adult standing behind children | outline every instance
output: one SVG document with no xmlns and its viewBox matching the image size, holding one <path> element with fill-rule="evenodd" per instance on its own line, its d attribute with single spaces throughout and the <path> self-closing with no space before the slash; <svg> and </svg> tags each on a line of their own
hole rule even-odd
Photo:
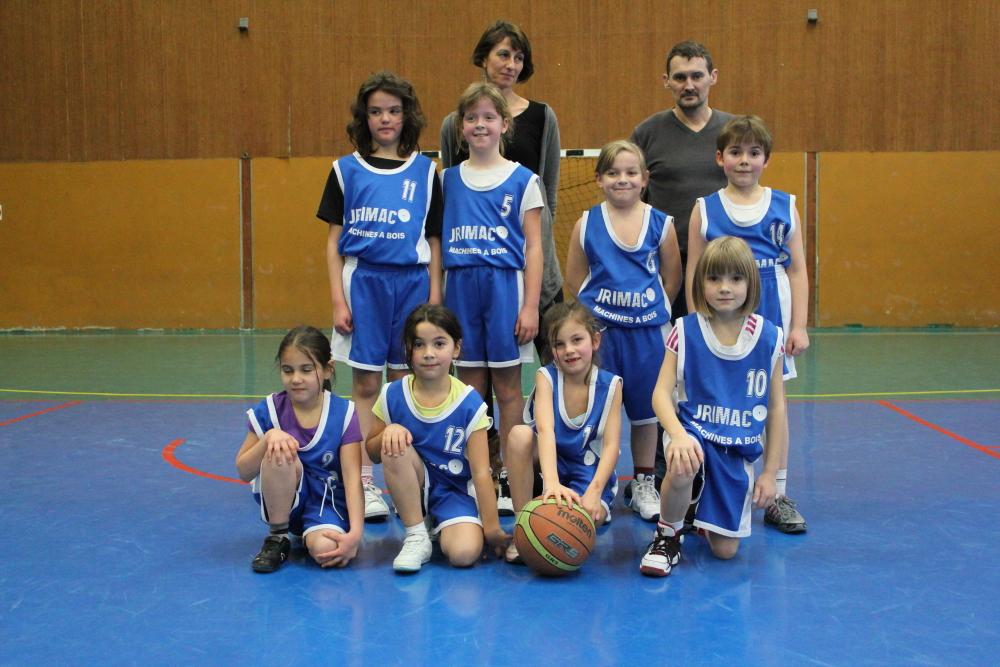
<svg viewBox="0 0 1000 667">
<path fill-rule="evenodd" d="M 649 185 L 644 199 L 655 208 L 672 216 L 680 246 L 681 272 L 686 272 L 688 224 L 696 199 L 726 186 L 728 180 L 715 158 L 717 137 L 732 115 L 709 107 L 709 92 L 719 78 L 709 50 L 697 41 L 683 41 L 673 46 L 667 56 L 662 80 L 674 99 L 674 107 L 650 116 L 634 129 L 630 139 L 643 150 L 649 172 Z M 672 318 L 680 318 L 689 312 L 684 290 L 680 290 L 671 308 Z M 656 489 L 665 475 L 665 465 L 662 448 L 656 447 Z"/>
<path fill-rule="evenodd" d="M 698 42 L 684 41 L 673 46 L 666 58 L 666 72 L 662 75 L 664 84 L 674 97 L 674 107 L 648 117 L 634 129 L 631 140 L 643 150 L 650 174 L 646 200 L 655 208 L 673 216 L 680 245 L 682 273 L 686 268 L 687 254 L 686 242 L 689 218 L 696 199 L 726 186 L 727 179 L 715 159 L 717 137 L 732 115 L 709 107 L 709 92 L 719 78 L 708 49 Z M 680 290 L 671 311 L 675 319 L 688 313 L 684 291 Z"/>
</svg>

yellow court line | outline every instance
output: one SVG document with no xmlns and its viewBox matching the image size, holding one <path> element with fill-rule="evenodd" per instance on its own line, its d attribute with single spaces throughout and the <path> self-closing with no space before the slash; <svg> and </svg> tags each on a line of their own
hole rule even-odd
<svg viewBox="0 0 1000 667">
<path fill-rule="evenodd" d="M 178 394 L 156 393 L 123 393 L 38 390 L 0 388 L 0 393 L 23 394 L 34 394 L 68 396 L 83 396 L 125 398 L 162 398 L 231 399 L 260 399 L 264 395 L 222 394 Z M 970 389 L 910 391 L 870 392 L 847 393 L 811 394 L 787 394 L 788 398 L 803 399 L 836 398 L 864 398 L 902 396 L 943 395 L 957 395 L 995 393 L 1000 393 L 1000 388 L 992 389 Z M 344 398 L 352 398 L 349 394 Z"/>
</svg>

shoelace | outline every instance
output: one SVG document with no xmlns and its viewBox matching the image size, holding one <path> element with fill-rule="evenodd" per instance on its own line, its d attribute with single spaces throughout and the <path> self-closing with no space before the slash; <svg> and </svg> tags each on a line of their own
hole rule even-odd
<svg viewBox="0 0 1000 667">
<path fill-rule="evenodd" d="M 785 497 L 780 497 L 775 500 L 775 504 L 779 518 L 784 522 L 795 518 L 796 506 L 794 501 Z"/>
<path fill-rule="evenodd" d="M 661 534 L 657 534 L 653 541 L 650 551 L 651 554 L 668 557 L 671 561 L 679 552 L 680 544 L 679 539 L 675 536 L 666 536 Z"/>
<path fill-rule="evenodd" d="M 648 500 L 654 501 L 658 499 L 654 483 L 652 480 L 643 480 L 645 481 L 640 481 L 635 485 L 634 494 L 636 496 Z"/>
</svg>

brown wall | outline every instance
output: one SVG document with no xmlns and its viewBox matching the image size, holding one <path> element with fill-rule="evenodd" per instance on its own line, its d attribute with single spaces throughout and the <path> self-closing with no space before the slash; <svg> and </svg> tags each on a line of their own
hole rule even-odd
<svg viewBox="0 0 1000 667">
<path fill-rule="evenodd" d="M 323 251 L 326 228 L 313 217 L 331 157 L 349 151 L 344 132 L 350 102 L 361 79 L 377 68 L 395 69 L 415 82 L 429 121 L 422 147 L 437 149 L 439 122 L 477 71 L 468 61 L 473 43 L 492 16 L 467 1 L 355 3 L 312 0 L 14 0 L 0 3 L 0 249 L 0 328 L 75 327 L 283 327 L 302 320 L 325 325 L 330 316 Z M 1000 326 L 995 263 L 987 251 L 996 246 L 1000 191 L 992 185 L 1000 147 L 1000 76 L 1000 3 L 974 0 L 699 0 L 645 1 L 521 0 L 492 5 L 492 14 L 520 22 L 532 39 L 538 71 L 520 92 L 550 102 L 559 116 L 563 148 L 594 147 L 629 133 L 636 122 L 671 103 L 659 80 L 667 47 L 684 38 L 697 38 L 711 46 L 721 78 L 711 95 L 713 107 L 762 115 L 773 131 L 779 149 L 763 181 L 799 195 L 799 211 L 810 233 L 816 324 Z M 578 160 L 564 168 L 556 239 L 565 258 L 565 237 L 580 211 L 597 199 L 589 162 Z M 251 155 L 252 257 L 241 257 L 239 159 Z M 806 25 L 808 8 L 819 10 L 819 24 Z M 240 16 L 250 17 L 249 33 L 236 30 Z"/>
<path fill-rule="evenodd" d="M 818 272 L 818 325 L 831 326 L 859 323 L 869 326 L 916 326 L 958 323 L 967 326 L 1000 326 L 1000 284 L 998 272 L 1000 189 L 996 186 L 995 175 L 1000 172 L 1000 152 L 978 153 L 896 153 L 892 154 L 838 153 L 819 156 Z"/>
<path fill-rule="evenodd" d="M 169 158 L 331 156 L 348 150 L 344 132 L 349 104 L 361 80 L 374 69 L 395 69 L 415 82 L 429 120 L 423 148 L 437 148 L 437 128 L 462 88 L 479 74 L 468 61 L 474 41 L 494 14 L 519 22 L 532 39 L 538 71 L 521 92 L 549 102 L 559 115 L 564 147 L 598 147 L 611 138 L 627 135 L 637 122 L 670 103 L 660 81 L 665 51 L 676 41 L 694 37 L 711 46 L 721 75 L 711 102 L 722 110 L 756 112 L 770 124 L 782 151 L 996 150 L 1000 111 L 990 100 L 1000 99 L 1000 3 L 977 0 L 645 0 L 519 0 L 483 6 L 461 0 L 354 3 L 323 0 L 14 0 L 0 3 L 0 161 L 79 161 Z M 805 19 L 807 8 L 818 8 L 820 21 L 811 27 Z M 249 33 L 236 30 L 241 15 L 250 18 Z"/>
<path fill-rule="evenodd" d="M 0 328 L 235 328 L 240 326 L 240 235 L 238 163 L 234 160 L 213 160 L 0 164 L 4 216 L 0 222 L 0 248 L 4 249 L 0 269 Z"/>
<path fill-rule="evenodd" d="M 239 160 L 207 160 L 0 164 L 0 180 L 4 190 L 0 237 L 5 259 L 0 264 L 0 329 L 109 327 L 124 328 L 234 328 L 251 319 L 257 328 L 284 328 L 302 322 L 329 327 L 331 312 L 324 252 L 327 227 L 314 214 L 331 162 L 326 158 L 264 159 L 252 160 L 252 258 L 241 258 Z M 776 152 L 761 182 L 796 194 L 802 221 L 816 220 L 814 263 L 809 268 L 815 291 L 815 322 L 820 325 L 914 326 L 945 324 L 1000 327 L 1000 282 L 995 280 L 1000 233 L 996 220 L 1000 197 L 992 176 L 1000 171 L 1000 152 L 936 153 L 825 153 L 818 156 L 818 178 L 811 186 L 807 176 L 809 154 Z M 561 259 L 565 259 L 567 235 L 580 212 L 600 199 L 592 174 L 593 159 L 566 159 L 556 233 Z M 253 279 L 252 311 L 242 313 L 241 276 L 245 265 Z"/>
</svg>

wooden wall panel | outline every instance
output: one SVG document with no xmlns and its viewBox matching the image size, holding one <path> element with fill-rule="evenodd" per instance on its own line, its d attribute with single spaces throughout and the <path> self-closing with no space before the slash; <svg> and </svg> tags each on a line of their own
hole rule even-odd
<svg viewBox="0 0 1000 667">
<path fill-rule="evenodd" d="M 233 160 L 0 164 L 0 183 L 4 183 L 0 243 L 6 259 L 0 263 L 0 328 L 235 328 L 239 326 L 239 200 L 237 163 Z"/>
<path fill-rule="evenodd" d="M 1000 326 L 1000 284 L 997 280 L 996 248 L 1000 247 L 1000 230 L 996 218 L 1000 197 L 992 176 L 1000 170 L 1000 152 L 962 153 L 822 154 L 819 161 L 819 218 L 818 223 L 819 271 L 818 325 L 825 326 L 860 324 L 867 326 L 922 326 L 940 324 L 963 326 Z"/>
<path fill-rule="evenodd" d="M 254 316 L 256 327 L 286 329 L 298 324 L 311 324 L 329 333 L 332 322 L 332 309 L 325 255 L 328 225 L 315 216 L 332 161 L 325 158 L 278 159 L 266 158 L 253 161 L 254 200 L 253 207 L 254 261 L 253 265 L 255 291 Z"/>
<path fill-rule="evenodd" d="M 672 1 L 512 0 L 493 6 L 491 14 L 463 0 L 391 0 L 373 5 L 319 0 L 179 0 L 168 2 L 133 0 L 14 0 L 0 3 L 0 97 L 6 104 L 0 119 L 0 161 L 270 156 L 325 156 L 345 152 L 348 108 L 361 80 L 375 69 L 397 70 L 415 83 L 430 122 L 422 147 L 436 149 L 438 128 L 464 86 L 480 75 L 468 61 L 475 41 L 491 18 L 503 16 L 520 23 L 532 39 L 537 67 L 535 78 L 522 86 L 522 94 L 549 102 L 559 115 L 564 147 L 599 147 L 612 138 L 628 135 L 638 121 L 673 104 L 661 81 L 666 50 L 679 39 L 696 38 L 710 46 L 721 74 L 711 104 L 727 111 L 759 113 L 770 124 L 782 151 L 990 150 L 999 144 L 1000 111 L 986 100 L 1000 99 L 1000 77 L 978 75 L 1000 70 L 1000 3 L 975 0 L 678 0 Z M 818 9 L 820 21 L 811 27 L 804 18 L 809 7 Z M 250 18 L 250 31 L 240 34 L 236 26 L 241 15 Z"/>
</svg>

